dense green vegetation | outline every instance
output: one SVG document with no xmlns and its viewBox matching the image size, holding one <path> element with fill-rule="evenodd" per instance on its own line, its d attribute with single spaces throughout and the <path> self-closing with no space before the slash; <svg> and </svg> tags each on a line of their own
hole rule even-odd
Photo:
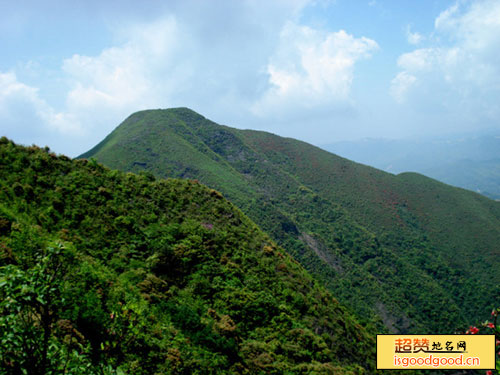
<svg viewBox="0 0 500 375">
<path fill-rule="evenodd" d="M 146 171 L 160 177 L 194 178 L 220 191 L 263 229 L 364 321 L 375 320 L 380 330 L 384 326 L 391 332 L 450 333 L 476 321 L 499 302 L 500 294 L 500 204 L 474 193 L 446 185 L 417 174 L 409 173 L 396 176 L 352 162 L 300 141 L 280 137 L 264 132 L 234 129 L 216 124 L 185 108 L 134 113 L 96 147 L 81 157 L 92 157 L 112 168 L 136 172 Z"/>
<path fill-rule="evenodd" d="M 35 146 L 23 148 L 2 137 L 0 141 L 0 374 L 192 374 L 256 373 L 269 374 L 353 374 L 374 373 L 375 340 L 334 297 L 240 211 L 219 193 L 191 180 L 157 180 L 149 173 L 138 175 L 110 170 L 93 161 L 68 159 Z"/>
</svg>

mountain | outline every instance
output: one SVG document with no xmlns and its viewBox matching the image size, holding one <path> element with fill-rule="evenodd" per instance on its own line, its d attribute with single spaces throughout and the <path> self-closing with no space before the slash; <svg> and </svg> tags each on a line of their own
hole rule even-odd
<svg viewBox="0 0 500 375">
<path fill-rule="evenodd" d="M 93 158 L 112 168 L 126 171 L 151 173 L 156 176 L 195 179 L 221 192 L 283 247 L 364 322 L 375 322 L 379 330 L 386 329 L 391 332 L 450 333 L 486 315 L 498 302 L 500 295 L 500 204 L 475 193 L 447 185 L 415 173 L 391 174 L 353 162 L 303 142 L 259 131 L 241 130 L 219 125 L 186 108 L 142 111 L 131 115 L 100 143 L 81 157 Z"/>
<path fill-rule="evenodd" d="M 475 135 L 460 134 L 447 137 L 397 140 L 377 139 L 366 139 L 358 141 L 350 141 L 338 142 L 321 146 L 326 150 L 343 156 L 355 161 L 394 173 L 399 173 L 407 171 L 414 171 L 449 184 L 478 192 L 492 199 L 500 199 L 500 136 L 497 131 Z"/>
<path fill-rule="evenodd" d="M 335 298 L 237 208 L 216 191 L 191 180 L 157 180 L 149 174 L 138 175 L 110 170 L 93 161 L 73 160 L 34 146 L 25 149 L 2 137 L 0 143 L 0 373 L 5 374 L 31 374 L 60 373 L 83 374 L 176 374 L 277 373 L 358 374 L 375 372 L 375 340 Z"/>
</svg>

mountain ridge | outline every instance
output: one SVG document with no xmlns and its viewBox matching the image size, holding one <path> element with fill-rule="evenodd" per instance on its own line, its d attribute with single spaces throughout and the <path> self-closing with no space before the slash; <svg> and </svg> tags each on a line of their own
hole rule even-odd
<svg viewBox="0 0 500 375">
<path fill-rule="evenodd" d="M 454 188 L 417 174 L 394 175 L 358 164 L 297 140 L 259 131 L 235 129 L 217 124 L 186 108 L 143 111 L 132 115 L 110 134 L 114 143 L 103 141 L 81 157 L 93 157 L 113 168 L 137 172 L 146 171 L 160 177 L 194 178 L 220 191 L 255 221 L 345 303 L 362 317 L 380 319 L 393 332 L 413 332 L 424 329 L 453 330 L 487 311 L 498 297 L 500 280 L 498 258 L 500 205 L 477 194 Z"/>
</svg>

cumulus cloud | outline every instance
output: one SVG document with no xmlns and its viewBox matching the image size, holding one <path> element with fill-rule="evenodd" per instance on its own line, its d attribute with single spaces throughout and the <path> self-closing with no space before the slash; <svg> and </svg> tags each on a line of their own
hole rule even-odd
<svg viewBox="0 0 500 375">
<path fill-rule="evenodd" d="M 205 2 L 194 0 L 173 0 L 162 5 L 157 15 L 145 14 L 147 21 L 138 21 L 131 17 L 122 22 L 112 24 L 113 43 L 95 54 L 75 53 L 62 60 L 58 78 L 66 89 L 62 103 L 49 105 L 37 88 L 19 83 L 13 75 L 8 86 L 32 112 L 34 118 L 50 131 L 47 137 L 64 139 L 57 148 L 74 156 L 87 150 L 101 140 L 132 112 L 143 109 L 186 106 L 220 122 L 235 126 L 258 127 L 258 122 L 279 118 L 283 123 L 302 112 L 352 108 L 351 88 L 357 62 L 370 56 L 378 47 L 376 41 L 363 37 L 356 37 L 342 30 L 334 32 L 316 29 L 300 24 L 300 14 L 312 0 L 278 0 L 266 3 L 249 1 Z M 12 93 L 7 95 L 12 102 L 16 96 Z M 3 106 L 12 111 L 11 102 Z M 324 3 L 312 1 L 316 6 Z"/>
<path fill-rule="evenodd" d="M 45 104 L 39 97 L 37 89 L 29 86 L 18 81 L 15 73 L 11 72 L 0 73 L 0 122 L 2 125 L 3 135 L 11 137 L 15 137 L 24 141 L 30 138 L 30 136 L 40 134 L 39 126 L 32 126 L 40 123 L 40 114 Z M 28 130 L 28 125 L 32 128 Z"/>
<path fill-rule="evenodd" d="M 68 108 L 73 111 L 87 110 L 91 108 L 105 107 L 111 110 L 118 110 L 131 104 L 138 105 L 151 102 L 154 97 L 155 74 L 170 68 L 178 45 L 179 37 L 175 20 L 171 16 L 166 19 L 146 26 L 136 32 L 131 39 L 122 45 L 105 49 L 98 55 L 93 57 L 89 56 L 75 55 L 63 62 L 63 70 L 73 84 L 73 89 L 68 93 L 67 104 Z M 174 79 L 168 76 L 159 77 L 164 87 L 168 85 Z"/>
<path fill-rule="evenodd" d="M 157 18 L 144 23 L 135 23 L 118 26 L 113 30 L 119 43 L 93 56 L 77 54 L 64 60 L 61 68 L 70 87 L 62 113 L 62 118 L 76 118 L 85 125 L 85 130 L 96 142 L 101 139 L 132 111 L 149 108 L 180 106 L 188 106 L 209 116 L 219 113 L 241 112 L 261 94 L 266 84 L 265 65 L 276 44 L 280 30 L 287 19 L 294 18 L 297 13 L 307 2 L 302 0 L 290 1 L 278 1 L 265 5 L 248 2 L 234 2 L 219 4 L 191 1 L 172 1 Z"/>
<path fill-rule="evenodd" d="M 253 107 L 253 112 L 258 115 L 267 116 L 282 116 L 286 113 L 298 110 L 316 109 L 325 106 L 350 106 L 350 94 L 354 73 L 354 66 L 357 61 L 369 57 L 378 47 L 376 42 L 365 37 L 357 38 L 341 30 L 337 32 L 328 32 L 316 30 L 306 26 L 302 26 L 288 22 L 282 30 L 278 48 L 271 58 L 267 66 L 270 86 Z"/>
<path fill-rule="evenodd" d="M 75 119 L 84 124 L 85 135 L 98 140 L 95 136 L 102 138 L 109 131 L 133 111 L 161 106 L 161 94 L 157 87 L 169 87 L 172 80 L 167 77 L 154 77 L 159 72 L 156 66 L 161 60 L 166 67 L 170 64 L 168 56 L 175 47 L 175 43 L 167 39 L 176 37 L 175 21 L 168 19 L 157 24 L 149 25 L 148 34 L 143 33 L 121 45 L 105 49 L 97 56 L 74 55 L 63 62 L 62 69 L 71 88 L 67 94 L 65 108 L 59 119 L 61 123 Z"/>
<path fill-rule="evenodd" d="M 47 132 L 57 132 L 65 134 L 71 133 L 76 134 L 80 133 L 81 129 L 75 119 L 69 119 L 67 115 L 57 112 L 51 107 L 40 97 L 38 88 L 30 86 L 19 81 L 14 71 L 5 73 L 0 73 L 0 121 L 2 124 L 2 128 L 7 136 L 15 137 L 21 141 L 29 143 L 29 139 L 36 139 Z"/>
<path fill-rule="evenodd" d="M 36 109 L 42 107 L 43 103 L 38 96 L 38 90 L 35 88 L 22 83 L 18 81 L 15 73 L 11 72 L 0 73 L 0 114 L 3 116 L 8 116 L 10 111 L 14 107 L 12 103 L 17 103 L 31 107 Z"/>
<path fill-rule="evenodd" d="M 441 107 L 442 112 L 455 112 L 460 121 L 491 121 L 500 115 L 500 105 L 497 99 L 500 92 L 500 27 L 500 2 L 491 0 L 468 2 L 460 1 L 442 12 L 435 20 L 434 38 L 426 48 L 420 48 L 400 56 L 397 61 L 400 71 L 391 83 L 391 93 L 398 102 L 412 102 L 417 106 L 419 102 L 431 100 Z"/>
</svg>

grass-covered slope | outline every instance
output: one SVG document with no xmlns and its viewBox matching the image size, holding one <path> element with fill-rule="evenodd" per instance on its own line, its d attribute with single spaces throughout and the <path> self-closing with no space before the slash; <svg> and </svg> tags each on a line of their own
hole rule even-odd
<svg viewBox="0 0 500 375">
<path fill-rule="evenodd" d="M 146 170 L 158 176 L 195 178 L 211 187 L 221 191 L 298 260 L 363 319 L 379 318 L 390 331 L 448 333 L 478 319 L 498 303 L 500 292 L 500 204 L 468 191 L 451 187 L 417 174 L 393 175 L 343 159 L 306 143 L 261 132 L 235 129 L 215 124 L 187 108 L 168 109 L 134 113 L 96 147 L 81 157 L 93 157 L 112 168 L 137 172 Z"/>
<path fill-rule="evenodd" d="M 133 374 L 294 373 L 374 373 L 374 339 L 335 299 L 238 209 L 218 192 L 191 180 L 156 180 L 151 176 L 112 171 L 92 161 L 67 159 L 36 147 L 23 148 L 2 137 L 0 141 L 0 370 L 1 374 L 38 373 L 100 374 L 105 373 Z"/>
</svg>

